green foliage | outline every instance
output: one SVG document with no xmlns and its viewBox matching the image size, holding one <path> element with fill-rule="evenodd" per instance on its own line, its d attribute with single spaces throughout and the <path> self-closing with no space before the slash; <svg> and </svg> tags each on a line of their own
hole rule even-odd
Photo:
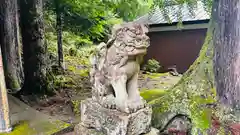
<svg viewBox="0 0 240 135">
<path fill-rule="evenodd" d="M 82 77 L 87 78 L 88 78 L 89 72 L 90 63 L 89 62 L 89 56 L 92 49 L 94 49 L 94 47 L 92 46 L 86 46 L 76 50 L 76 55 L 72 56 L 66 53 L 64 58 L 66 71 L 65 74 L 56 75 L 56 74 L 52 77 L 54 77 L 54 81 L 53 88 L 57 90 L 69 88 L 67 89 L 78 89 L 81 84 L 81 81 Z"/>
<path fill-rule="evenodd" d="M 89 39 L 84 39 L 70 32 L 64 31 L 63 34 L 63 51 L 64 57 L 65 73 L 61 73 L 53 71 L 53 73 L 49 75 L 52 78 L 53 82 L 51 83 L 51 87 L 56 90 L 66 89 L 70 89 L 74 90 L 82 88 L 82 82 L 83 78 L 88 78 L 89 70 L 89 59 L 90 53 L 95 47 Z M 57 59 L 57 37 L 55 33 L 53 32 L 46 32 L 45 35 L 48 46 L 48 52 L 51 57 L 50 61 L 49 66 L 53 68 L 58 66 Z"/>
<path fill-rule="evenodd" d="M 91 45 L 93 44 L 92 41 L 91 42 L 89 38 L 85 38 L 74 34 L 74 33 L 64 31 L 63 34 L 63 38 L 64 36 L 63 40 L 63 44 L 65 44 L 69 46 L 71 46 L 69 45 L 73 46 L 77 48 L 81 48 L 79 47 L 86 45 Z"/>
<path fill-rule="evenodd" d="M 91 49 L 93 44 L 91 40 L 89 39 L 78 36 L 75 34 L 70 32 L 64 31 L 63 34 L 63 52 L 65 56 L 82 56 L 86 57 L 90 52 L 90 50 L 85 49 L 87 48 Z M 53 32 L 46 32 L 45 34 L 47 45 L 48 43 L 48 52 L 55 56 L 56 56 L 57 52 L 57 37 L 55 33 Z M 82 54 L 83 53 L 85 54 Z"/>
<path fill-rule="evenodd" d="M 70 31 L 78 35 L 84 39 L 90 39 L 93 41 L 100 41 L 109 33 L 109 29 L 113 24 L 122 22 L 121 21 L 121 19 L 116 17 L 115 13 L 113 13 L 111 7 L 107 6 L 100 0 L 61 0 L 56 2 L 56 0 L 51 0 L 46 2 L 45 7 L 45 8 L 49 15 L 51 12 L 51 18 L 55 18 L 56 20 L 55 13 L 57 9 L 61 12 L 61 13 L 63 17 L 62 19 L 63 21 L 63 25 L 64 31 Z M 52 25 L 48 25 L 50 26 L 54 26 L 55 28 L 56 21 L 46 21 Z M 49 17 L 45 17 L 46 19 L 50 19 Z"/>
<path fill-rule="evenodd" d="M 60 90 L 58 89 L 69 88 L 73 88 L 76 84 L 73 79 L 74 78 L 72 78 L 68 76 L 60 75 L 56 75 L 54 78 L 54 83 L 55 89 Z"/>
<path fill-rule="evenodd" d="M 95 49 L 95 45 L 91 45 L 87 46 L 84 46 L 78 49 L 76 49 L 76 55 L 74 56 L 69 55 L 71 54 L 66 54 L 65 57 L 66 65 L 71 65 L 76 67 L 79 66 L 89 67 L 90 65 L 89 58 L 91 52 L 93 52 L 91 51 Z M 76 68 L 79 69 L 81 68 Z M 68 63 L 70 64 L 67 64 Z"/>
<path fill-rule="evenodd" d="M 159 68 L 161 67 L 158 61 L 154 59 L 150 59 L 150 61 L 149 59 L 147 63 L 144 67 L 144 70 L 149 72 L 154 73 L 158 72 Z"/>
<path fill-rule="evenodd" d="M 73 105 L 73 109 L 75 110 L 73 110 L 75 114 L 80 114 L 80 110 L 81 100 L 73 100 L 71 101 Z"/>
<path fill-rule="evenodd" d="M 130 0 L 132 1 L 126 0 L 104 0 L 105 4 L 109 6 L 114 10 L 112 11 L 118 15 L 118 17 L 123 18 L 124 21 L 132 21 L 138 17 L 139 17 L 149 12 L 152 6 L 153 6 L 153 1 L 155 0 Z"/>
</svg>

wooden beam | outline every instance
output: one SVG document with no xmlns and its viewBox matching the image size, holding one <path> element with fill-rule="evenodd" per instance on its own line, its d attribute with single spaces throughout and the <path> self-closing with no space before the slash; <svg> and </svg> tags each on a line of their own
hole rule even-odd
<svg viewBox="0 0 240 135">
<path fill-rule="evenodd" d="M 191 24 L 183 25 L 183 27 L 178 27 L 177 25 L 171 26 L 167 26 L 155 27 L 149 28 L 149 32 L 156 32 L 167 31 L 171 31 L 186 30 L 201 29 L 208 28 L 209 24 L 210 23 L 204 23 L 202 24 Z"/>
</svg>

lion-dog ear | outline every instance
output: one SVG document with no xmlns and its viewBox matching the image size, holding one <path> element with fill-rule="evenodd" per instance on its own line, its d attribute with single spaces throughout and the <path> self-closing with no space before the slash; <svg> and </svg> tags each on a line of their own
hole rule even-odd
<svg viewBox="0 0 240 135">
<path fill-rule="evenodd" d="M 141 24 L 142 29 L 144 33 L 148 33 L 149 31 L 149 25 L 145 24 Z"/>
</svg>

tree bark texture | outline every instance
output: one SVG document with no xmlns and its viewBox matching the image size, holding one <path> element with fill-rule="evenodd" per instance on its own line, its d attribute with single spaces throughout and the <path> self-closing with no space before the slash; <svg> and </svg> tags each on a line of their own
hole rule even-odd
<svg viewBox="0 0 240 135">
<path fill-rule="evenodd" d="M 43 4 L 42 0 L 21 0 L 20 3 L 20 13 L 21 17 L 20 17 L 22 37 L 23 49 L 24 71 L 24 75 L 25 79 L 23 89 L 23 93 L 26 94 L 30 94 L 43 93 L 47 90 L 46 69 L 47 69 L 46 64 L 46 45 L 44 42 L 44 34 L 43 13 Z"/>
<path fill-rule="evenodd" d="M 212 21 L 210 21 L 208 31 L 204 43 L 197 59 L 191 66 L 188 70 L 182 77 L 181 79 L 175 86 L 168 90 L 169 93 L 159 98 L 154 99 L 148 103 L 152 105 L 153 109 L 152 122 L 153 127 L 158 128 L 163 126 L 166 120 L 163 116 L 168 112 L 176 112 L 176 114 L 187 114 L 191 119 L 193 123 L 204 123 L 204 128 L 208 128 L 210 122 L 207 122 L 208 124 L 205 122 L 210 120 L 206 119 L 203 120 L 202 116 L 204 111 L 204 107 L 200 107 L 206 105 L 206 101 L 202 100 L 200 101 L 203 102 L 201 106 L 193 107 L 193 103 L 192 101 L 200 103 L 198 100 L 201 98 L 214 100 L 215 96 L 214 78 L 213 69 L 213 51 L 212 34 L 213 32 Z M 198 128 L 203 128 L 203 126 L 197 125 L 193 125 L 193 135 L 197 132 Z"/>
<path fill-rule="evenodd" d="M 215 29 L 213 37 L 214 51 L 214 70 L 216 85 L 217 92 L 220 103 L 227 106 L 231 108 L 236 108 L 240 109 L 240 0 L 215 0 L 213 7 L 213 13 L 214 25 Z"/>
<path fill-rule="evenodd" d="M 57 36 L 58 52 L 58 64 L 61 69 L 63 69 L 63 54 L 62 39 L 62 28 L 63 28 L 62 24 L 63 26 L 62 21 L 63 23 L 62 18 L 63 20 L 61 9 L 60 0 L 55 0 L 55 4 L 56 16 L 56 20 Z"/>
<path fill-rule="evenodd" d="M 4 74 L 3 67 L 1 51 L 1 48 L 0 51 L 0 133 L 8 132 L 12 130 L 10 122 L 9 111 L 9 107 L 7 93 L 6 87 Z"/>
<path fill-rule="evenodd" d="M 20 43 L 19 34 L 18 7 L 17 0 L 1 0 L 0 3 L 0 42 L 3 55 L 3 61 L 5 74 L 6 84 L 8 89 L 15 93 L 21 89 L 22 79 L 22 64 L 20 52 Z"/>
</svg>

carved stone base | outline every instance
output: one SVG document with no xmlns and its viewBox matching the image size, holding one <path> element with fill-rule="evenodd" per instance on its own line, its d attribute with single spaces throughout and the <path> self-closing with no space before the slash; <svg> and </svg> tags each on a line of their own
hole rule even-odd
<svg viewBox="0 0 240 135">
<path fill-rule="evenodd" d="M 81 102 L 81 123 L 77 126 L 76 127 L 75 131 L 76 135 L 90 135 L 89 132 L 94 132 L 98 134 L 99 135 L 103 134 L 104 135 L 137 135 L 144 134 L 150 132 L 151 128 L 151 119 L 152 111 L 151 107 L 148 106 L 134 113 L 129 114 L 121 112 L 117 110 L 109 109 L 103 107 L 97 102 L 91 99 L 87 99 L 87 100 Z M 94 135 L 94 133 L 91 133 L 91 135 Z"/>
<path fill-rule="evenodd" d="M 106 135 L 104 133 L 93 128 L 89 128 L 85 127 L 81 122 L 80 124 L 76 125 L 74 129 L 74 133 L 76 133 L 73 135 Z"/>
<path fill-rule="evenodd" d="M 85 126 L 80 123 L 81 124 L 76 125 L 74 130 L 75 132 L 75 134 L 73 135 L 107 135 L 101 131 L 95 130 L 97 129 L 89 128 L 85 127 Z M 141 134 L 144 135 L 159 135 L 159 130 L 154 128 L 151 128 L 150 132 L 149 132 L 145 134 Z"/>
</svg>

